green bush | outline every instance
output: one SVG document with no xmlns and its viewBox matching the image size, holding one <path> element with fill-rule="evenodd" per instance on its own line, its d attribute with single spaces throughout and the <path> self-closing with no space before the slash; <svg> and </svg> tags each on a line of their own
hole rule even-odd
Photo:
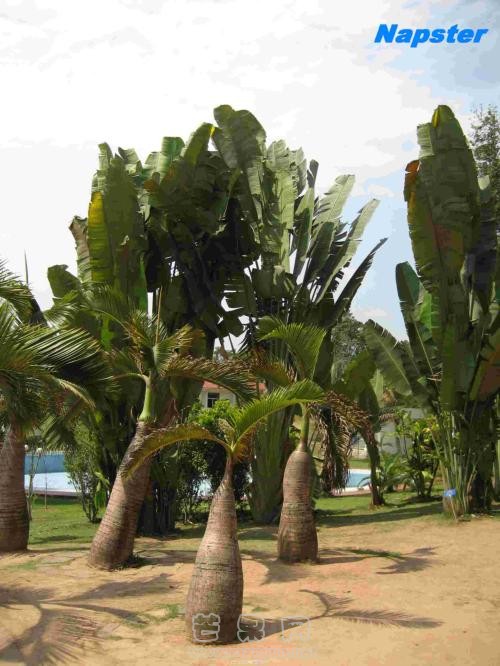
<svg viewBox="0 0 500 666">
<path fill-rule="evenodd" d="M 65 468 L 71 479 L 79 495 L 83 510 L 91 523 L 97 523 L 99 510 L 106 506 L 108 495 L 109 483 L 103 474 L 100 465 L 101 447 L 97 438 L 87 426 L 80 422 L 75 428 L 75 436 L 76 446 L 65 451 Z"/>
<path fill-rule="evenodd" d="M 223 477 L 226 457 L 223 449 L 214 442 L 197 441 L 179 445 L 177 452 L 178 461 L 178 476 L 177 497 L 178 517 L 186 522 L 193 519 L 196 510 L 202 500 L 202 494 L 203 485 L 208 485 L 212 494 L 216 490 Z M 189 422 L 195 422 L 222 438 L 224 434 L 220 426 L 220 420 L 226 419 L 235 408 L 226 400 L 218 400 L 212 408 L 204 408 L 199 401 L 193 405 L 189 417 Z M 235 466 L 233 483 L 236 500 L 240 505 L 244 501 L 248 480 L 248 463 L 240 463 Z"/>
</svg>

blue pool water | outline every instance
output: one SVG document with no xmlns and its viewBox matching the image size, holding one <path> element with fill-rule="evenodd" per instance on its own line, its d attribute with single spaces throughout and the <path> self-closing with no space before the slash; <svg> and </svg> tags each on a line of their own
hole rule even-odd
<svg viewBox="0 0 500 666">
<path fill-rule="evenodd" d="M 34 489 L 40 492 L 44 492 L 45 490 L 70 492 L 77 493 L 67 473 L 63 471 L 47 472 L 43 472 L 37 473 L 34 478 Z M 348 488 L 358 487 L 359 482 L 366 478 L 369 474 L 369 470 L 352 470 L 349 474 L 347 485 Z M 25 487 L 28 487 L 29 481 L 29 477 L 26 473 L 25 478 Z M 208 492 L 209 488 L 207 483 L 207 488 L 202 488 L 202 492 Z"/>
</svg>

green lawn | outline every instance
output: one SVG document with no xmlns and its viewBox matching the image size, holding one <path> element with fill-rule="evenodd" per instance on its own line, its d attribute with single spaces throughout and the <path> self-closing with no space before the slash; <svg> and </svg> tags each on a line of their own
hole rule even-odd
<svg viewBox="0 0 500 666">
<path fill-rule="evenodd" d="M 325 497 L 316 501 L 317 517 L 317 524 L 327 526 L 344 526 L 371 523 L 387 523 L 407 519 L 428 516 L 441 516 L 442 505 L 440 498 L 425 502 L 417 502 L 413 493 L 407 492 L 386 493 L 385 497 L 386 505 L 375 509 L 370 506 L 370 495 L 356 496 L 349 495 L 333 498 Z"/>
<path fill-rule="evenodd" d="M 89 522 L 84 513 L 80 503 L 77 499 L 48 497 L 46 510 L 44 506 L 44 499 L 37 497 L 34 502 L 33 509 L 33 520 L 30 527 L 30 544 L 34 546 L 56 544 L 60 542 L 71 542 L 75 544 L 88 543 L 92 538 L 98 526 Z"/>
<path fill-rule="evenodd" d="M 399 492 L 386 495 L 387 506 L 375 509 L 370 508 L 370 495 L 335 497 L 324 497 L 316 501 L 316 518 L 318 526 L 343 526 L 370 523 L 385 523 L 419 517 L 441 515 L 441 503 L 437 500 L 421 503 L 416 501 L 411 493 Z M 90 542 L 98 526 L 89 523 L 78 500 L 66 498 L 49 498 L 47 509 L 45 510 L 43 498 L 36 498 L 33 510 L 33 520 L 30 531 L 30 545 L 35 546 L 55 546 L 62 542 L 68 543 L 68 547 Z M 253 524 L 247 513 L 240 523 L 240 535 L 243 540 L 247 537 L 258 539 L 261 530 L 267 530 Z M 184 526 L 178 522 L 180 530 L 171 538 L 197 538 L 202 536 L 204 528 L 203 524 Z M 264 534 L 262 539 L 268 539 L 270 535 Z"/>
<path fill-rule="evenodd" d="M 349 460 L 349 464 L 351 468 L 369 469 L 370 468 L 370 464 L 369 459 L 362 459 L 352 458 Z"/>
</svg>

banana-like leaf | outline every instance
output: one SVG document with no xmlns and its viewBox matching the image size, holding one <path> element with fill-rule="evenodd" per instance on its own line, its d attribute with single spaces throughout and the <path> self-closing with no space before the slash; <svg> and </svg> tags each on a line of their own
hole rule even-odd
<svg viewBox="0 0 500 666">
<path fill-rule="evenodd" d="M 365 229 L 379 204 L 378 199 L 371 199 L 358 213 L 350 228 L 347 238 L 338 243 L 333 243 L 329 256 L 319 274 L 321 279 L 322 285 L 321 290 L 317 296 L 317 300 L 321 300 L 334 281 L 338 282 L 343 270 L 349 265 L 361 241 Z"/>
<path fill-rule="evenodd" d="M 95 191 L 92 196 L 91 202 L 89 206 L 88 221 L 88 238 L 90 257 L 90 266 L 93 282 L 101 284 L 112 285 L 114 280 L 114 262 L 105 219 L 104 200 L 102 193 L 99 191 Z"/>
<path fill-rule="evenodd" d="M 182 151 L 181 157 L 190 164 L 194 166 L 198 163 L 202 154 L 206 152 L 210 140 L 214 131 L 214 126 L 209 123 L 203 123 L 190 137 Z"/>
<path fill-rule="evenodd" d="M 311 283 L 317 278 L 320 272 L 324 267 L 331 253 L 331 249 L 335 238 L 338 225 L 338 220 L 326 220 L 321 225 L 315 234 L 310 246 L 308 253 L 309 259 L 304 279 L 305 283 Z"/>
<path fill-rule="evenodd" d="M 179 157 L 184 147 L 184 141 L 179 137 L 163 137 L 160 151 L 151 153 L 146 160 L 144 172 L 146 178 L 152 178 L 153 174 L 157 174 L 160 181 L 166 174 L 168 169 L 173 161 Z"/>
<path fill-rule="evenodd" d="M 354 185 L 355 181 L 354 175 L 342 175 L 337 177 L 334 183 L 324 196 L 320 198 L 313 223 L 313 235 L 315 236 L 318 231 L 323 225 L 327 221 L 338 224 L 345 203 Z"/>
<path fill-rule="evenodd" d="M 98 169 L 94 175 L 92 181 L 92 194 L 97 191 L 102 191 L 107 175 L 108 170 L 113 156 L 111 149 L 107 143 L 103 143 L 98 145 L 99 153 L 99 165 Z"/>
<path fill-rule="evenodd" d="M 490 331 L 485 340 L 478 359 L 478 364 L 472 384 L 470 392 L 470 399 L 474 401 L 484 401 L 499 392 L 500 386 L 500 316 L 498 313 Z"/>
<path fill-rule="evenodd" d="M 67 265 L 56 265 L 49 267 L 47 275 L 53 294 L 57 298 L 62 298 L 72 291 L 77 291 L 81 289 L 81 284 L 80 280 L 69 272 Z"/>
<path fill-rule="evenodd" d="M 376 368 L 372 353 L 368 350 L 364 350 L 351 360 L 345 369 L 343 375 L 333 386 L 333 390 L 346 396 L 352 400 L 357 400 L 365 388 L 370 385 L 370 382 L 375 372 Z"/>
<path fill-rule="evenodd" d="M 455 316 L 455 325 L 460 328 L 460 336 L 465 335 L 468 306 L 461 287 L 461 272 L 466 255 L 471 251 L 477 241 L 480 228 L 479 201 L 479 191 L 474 160 L 460 126 L 449 107 L 439 106 L 434 113 L 431 123 L 420 126 L 417 133 L 421 151 L 420 160 L 408 164 L 405 182 L 405 199 L 408 203 L 408 223 L 417 269 L 425 287 L 432 295 L 439 313 L 440 325 L 434 327 L 432 333 L 437 345 L 441 346 L 440 331 L 444 331 L 451 315 Z"/>
<path fill-rule="evenodd" d="M 301 272 L 307 260 L 307 254 L 311 237 L 315 200 L 314 188 L 310 187 L 302 197 L 295 213 L 295 232 L 293 238 L 292 250 L 296 250 L 296 254 L 293 272 L 294 279 L 297 279 Z"/>
<path fill-rule="evenodd" d="M 467 257 L 467 270 L 471 284 L 483 311 L 488 312 L 491 302 L 497 255 L 497 222 L 494 212 L 494 199 L 488 177 L 479 178 L 479 183 L 481 199 L 480 212 L 480 230 L 478 239 L 471 252 Z"/>
<path fill-rule="evenodd" d="M 101 189 L 94 191 L 89 209 L 87 228 L 87 238 L 90 261 L 90 269 L 93 282 L 110 286 L 116 286 L 135 300 L 139 307 L 147 308 L 147 294 L 143 258 L 143 254 L 146 248 L 143 223 L 138 206 L 138 193 L 122 159 L 117 156 L 109 160 L 104 179 L 99 179 Z"/>
<path fill-rule="evenodd" d="M 325 265 L 332 254 L 337 250 L 340 243 L 336 243 L 337 237 L 337 232 L 343 207 L 354 185 L 355 179 L 353 175 L 342 175 L 337 178 L 334 184 L 326 194 L 319 200 L 315 212 L 312 225 L 312 237 L 308 254 L 309 260 L 304 278 L 305 282 L 311 283 L 318 277 L 321 271 L 325 272 Z M 327 277 L 333 279 L 334 275 L 328 272 Z M 325 294 L 322 292 L 320 298 Z"/>
<path fill-rule="evenodd" d="M 78 276 L 81 282 L 85 283 L 90 282 L 91 278 L 90 258 L 87 237 L 87 219 L 75 216 L 72 221 L 69 227 L 75 241 L 77 256 Z"/>
<path fill-rule="evenodd" d="M 430 296 L 421 283 L 417 275 L 408 262 L 396 265 L 396 281 L 401 308 L 412 351 L 421 373 L 425 376 L 434 375 L 438 369 L 437 355 L 438 351 L 434 343 L 431 332 L 432 302 Z"/>
<path fill-rule="evenodd" d="M 212 138 L 219 152 L 230 169 L 241 171 L 249 195 L 243 198 L 248 207 L 248 211 L 258 222 L 263 223 L 263 198 L 262 189 L 264 178 L 264 171 L 265 143 L 266 137 L 265 130 L 251 113 L 245 110 L 236 111 L 228 105 L 221 105 L 214 110 L 214 116 L 218 125 L 215 129 Z"/>
<path fill-rule="evenodd" d="M 362 283 L 362 282 L 372 263 L 376 253 L 379 249 L 385 243 L 387 239 L 383 238 L 377 244 L 359 265 L 343 289 L 332 308 L 329 308 L 323 324 L 327 329 L 333 327 L 337 322 L 341 320 L 343 316 L 349 309 L 353 299 Z"/>
<path fill-rule="evenodd" d="M 368 347 L 372 353 L 377 366 L 380 370 L 390 385 L 399 393 L 404 396 L 412 395 L 412 389 L 403 365 L 403 352 L 397 341 L 388 331 L 372 320 L 368 320 L 364 326 L 363 333 Z"/>
</svg>

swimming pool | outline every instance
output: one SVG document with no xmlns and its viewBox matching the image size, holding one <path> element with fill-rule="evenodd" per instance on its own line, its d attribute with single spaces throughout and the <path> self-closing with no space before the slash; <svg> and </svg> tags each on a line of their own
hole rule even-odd
<svg viewBox="0 0 500 666">
<path fill-rule="evenodd" d="M 76 490 L 70 479 L 68 474 L 64 471 L 60 472 L 48 472 L 37 473 L 34 478 L 33 486 L 35 491 L 42 493 L 46 490 L 49 491 L 59 491 L 76 495 Z M 356 489 L 359 483 L 369 475 L 369 470 L 354 469 L 350 470 L 346 488 Z M 207 493 L 211 490 L 207 482 L 206 487 L 202 487 L 202 492 Z M 27 489 L 29 482 L 29 477 L 26 473 L 25 478 L 25 486 Z"/>
</svg>

